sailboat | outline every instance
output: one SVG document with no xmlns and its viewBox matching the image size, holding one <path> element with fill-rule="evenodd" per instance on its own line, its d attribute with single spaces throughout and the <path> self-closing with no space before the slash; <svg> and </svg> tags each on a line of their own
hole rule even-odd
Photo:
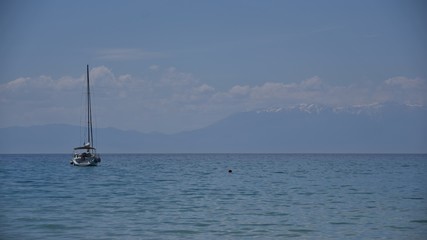
<svg viewBox="0 0 427 240">
<path fill-rule="evenodd" d="M 90 94 L 89 75 L 89 65 L 87 65 L 87 72 L 86 76 L 87 92 L 86 96 L 87 104 L 87 137 L 86 141 L 83 146 L 75 147 L 74 150 L 73 157 L 69 164 L 76 166 L 97 166 L 101 160 L 100 156 L 96 152 L 96 150 L 93 144 L 94 140 L 93 136 L 92 121 L 92 117 L 91 98 Z"/>
</svg>

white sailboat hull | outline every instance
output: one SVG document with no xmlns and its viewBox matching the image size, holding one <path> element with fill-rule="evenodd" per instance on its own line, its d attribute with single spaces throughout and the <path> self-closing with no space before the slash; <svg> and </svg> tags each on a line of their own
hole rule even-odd
<svg viewBox="0 0 427 240">
<path fill-rule="evenodd" d="M 79 155 L 75 155 L 71 161 L 70 164 L 74 165 L 75 166 L 97 166 L 98 164 L 101 160 L 99 156 L 95 155 L 85 156 Z"/>
</svg>

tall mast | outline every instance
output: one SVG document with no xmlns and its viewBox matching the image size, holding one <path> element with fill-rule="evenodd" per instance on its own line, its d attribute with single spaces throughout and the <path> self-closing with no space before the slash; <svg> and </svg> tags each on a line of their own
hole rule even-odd
<svg viewBox="0 0 427 240">
<path fill-rule="evenodd" d="M 91 105 L 90 89 L 89 76 L 89 65 L 87 65 L 87 103 L 88 127 L 88 143 L 90 143 L 90 146 L 93 146 L 93 139 L 92 122 Z"/>
</svg>

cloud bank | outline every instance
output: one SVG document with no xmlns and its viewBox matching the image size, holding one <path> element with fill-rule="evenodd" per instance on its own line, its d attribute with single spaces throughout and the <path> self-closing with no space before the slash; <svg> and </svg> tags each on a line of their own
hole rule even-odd
<svg viewBox="0 0 427 240">
<path fill-rule="evenodd" d="M 427 85 L 425 80 L 400 76 L 382 80 L 379 84 L 335 86 L 317 76 L 302 80 L 281 82 L 268 82 L 258 85 L 236 85 L 226 89 L 218 89 L 197 79 L 190 73 L 185 73 L 173 67 L 164 68 L 157 65 L 153 65 L 146 69 L 142 76 L 133 76 L 129 74 L 117 75 L 105 66 L 94 67 L 90 73 L 93 86 L 93 99 L 95 106 L 94 110 L 100 127 L 112 126 L 124 129 L 132 129 L 148 132 L 153 131 L 174 132 L 199 128 L 212 123 L 233 113 L 271 107 L 284 107 L 304 103 L 340 107 L 390 102 L 412 105 L 423 106 L 427 103 Z M 23 77 L 0 85 L 0 126 L 29 125 L 56 123 L 78 124 L 81 120 L 84 88 L 84 75 L 77 77 L 66 76 L 56 79 L 48 76 L 32 77 Z"/>
</svg>

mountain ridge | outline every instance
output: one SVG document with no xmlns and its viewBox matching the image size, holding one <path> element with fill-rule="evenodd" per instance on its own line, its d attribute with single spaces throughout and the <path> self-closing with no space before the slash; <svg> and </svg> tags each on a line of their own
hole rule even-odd
<svg viewBox="0 0 427 240">
<path fill-rule="evenodd" d="M 287 107 L 268 108 L 234 114 L 211 125 L 204 128 L 172 134 L 154 133 L 143 133 L 132 130 L 121 130 L 109 127 L 95 129 L 95 144 L 101 153 L 247 153 L 388 153 L 427 153 L 427 108 L 420 106 L 392 105 L 376 104 L 343 108 L 334 108 L 311 104 L 301 104 L 293 107 Z M 63 124 L 53 124 L 28 127 L 18 127 L 0 128 L 0 153 L 66 153 L 72 151 L 72 148 L 81 144 L 82 134 L 79 126 L 75 126 Z"/>
</svg>

